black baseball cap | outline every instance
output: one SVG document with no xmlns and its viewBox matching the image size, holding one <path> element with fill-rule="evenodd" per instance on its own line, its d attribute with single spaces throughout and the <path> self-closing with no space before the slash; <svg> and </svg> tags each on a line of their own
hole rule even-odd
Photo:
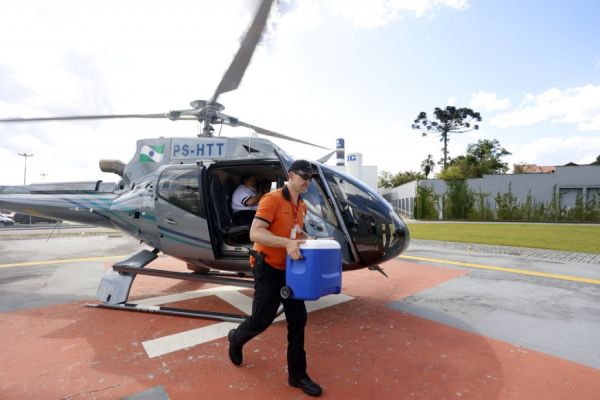
<svg viewBox="0 0 600 400">
<path fill-rule="evenodd" d="M 289 171 L 294 172 L 296 172 L 295 171 L 304 173 L 304 174 L 312 176 L 312 175 L 318 173 L 312 167 L 311 163 L 305 160 L 297 160 L 292 163 L 292 164 L 289 169 Z"/>
</svg>

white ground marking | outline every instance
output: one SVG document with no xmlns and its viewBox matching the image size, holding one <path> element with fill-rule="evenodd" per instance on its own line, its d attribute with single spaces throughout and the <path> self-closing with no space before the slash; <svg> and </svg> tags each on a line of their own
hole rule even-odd
<svg viewBox="0 0 600 400">
<path fill-rule="evenodd" d="M 226 337 L 229 331 L 239 325 L 237 322 L 221 322 L 212 325 L 167 336 L 143 342 L 143 345 L 149 358 L 153 358 L 214 340 Z"/>
<path fill-rule="evenodd" d="M 131 301 L 141 305 L 157 305 L 182 301 L 197 298 L 214 295 L 218 293 L 230 292 L 233 291 L 238 292 L 241 288 L 233 286 L 220 286 L 211 288 L 168 295 L 140 300 L 133 300 Z"/>
<path fill-rule="evenodd" d="M 150 359 L 166 354 L 222 338 L 227 336 L 228 331 L 238 326 L 238 322 L 221 322 L 207 326 L 143 342 L 143 346 Z M 215 295 L 247 314 L 251 314 L 252 298 L 239 292 L 239 288 L 227 286 L 213 288 L 173 295 L 158 297 L 137 302 L 136 304 L 155 305 L 212 295 Z M 307 311 L 311 312 L 339 304 L 353 299 L 353 297 L 342 294 L 326 296 L 317 301 L 306 301 Z M 285 320 L 285 315 L 281 314 L 274 322 Z"/>
</svg>

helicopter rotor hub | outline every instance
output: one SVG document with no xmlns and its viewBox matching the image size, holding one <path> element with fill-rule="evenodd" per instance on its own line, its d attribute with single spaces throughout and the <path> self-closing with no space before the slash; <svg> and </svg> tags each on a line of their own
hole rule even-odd
<svg viewBox="0 0 600 400">
<path fill-rule="evenodd" d="M 225 108 L 222 104 L 215 102 L 211 103 L 205 100 L 195 100 L 190 103 L 190 104 L 194 109 L 204 111 L 210 111 L 219 112 L 224 110 Z"/>
</svg>

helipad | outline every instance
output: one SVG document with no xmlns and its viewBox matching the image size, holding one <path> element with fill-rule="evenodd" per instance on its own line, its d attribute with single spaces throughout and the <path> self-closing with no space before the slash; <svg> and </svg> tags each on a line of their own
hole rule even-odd
<svg viewBox="0 0 600 400">
<path fill-rule="evenodd" d="M 398 259 L 382 265 L 389 279 L 374 271 L 365 270 L 343 274 L 343 295 L 333 295 L 311 304 L 306 342 L 310 376 L 324 387 L 324 398 L 341 399 L 378 398 L 417 399 L 475 398 L 480 399 L 597 399 L 600 392 L 600 358 L 597 345 L 599 285 L 503 271 L 471 268 L 443 261 L 459 262 L 460 253 L 436 253 L 430 249 L 415 247 L 407 256 L 432 260 Z M 303 398 L 302 392 L 286 385 L 286 323 L 278 322 L 244 348 L 244 364 L 237 368 L 228 361 L 226 334 L 232 323 L 91 308 L 84 305 L 94 301 L 94 283 L 115 260 L 100 257 L 123 254 L 138 245 L 126 238 L 86 237 L 50 240 L 0 241 L 0 298 L 3 312 L 0 316 L 0 399 L 266 399 Z M 141 303 L 237 313 L 250 311 L 252 290 L 140 276 L 135 281 L 131 298 Z M 472 254 L 462 256 L 465 263 L 535 270 L 533 261 Z M 177 260 L 162 256 L 153 266 L 183 271 L 186 267 Z M 34 259 L 26 249 L 36 249 L 35 254 L 42 254 L 47 246 L 53 247 L 54 260 Z M 563 272 L 579 273 L 575 267 Z M 567 333 L 576 339 L 570 344 Z M 94 254 L 87 246 L 98 249 Z"/>
</svg>

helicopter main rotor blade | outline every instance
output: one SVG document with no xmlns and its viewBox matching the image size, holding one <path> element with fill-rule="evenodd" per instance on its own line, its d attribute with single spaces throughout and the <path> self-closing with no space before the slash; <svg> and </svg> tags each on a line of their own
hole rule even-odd
<svg viewBox="0 0 600 400">
<path fill-rule="evenodd" d="M 334 150 L 324 156 L 316 160 L 317 161 L 321 163 L 325 163 L 330 159 L 332 155 L 336 153 L 336 150 Z"/>
<path fill-rule="evenodd" d="M 231 123 L 225 120 L 224 123 L 233 126 L 241 126 L 249 128 L 260 134 L 287 140 L 308 145 L 328 150 L 332 149 L 305 141 L 289 136 L 282 134 L 269 130 L 240 121 L 236 121 L 235 123 Z"/>
<path fill-rule="evenodd" d="M 210 103 L 215 103 L 220 94 L 237 89 L 264 30 L 269 13 L 273 0 L 262 0 L 254 19 L 247 32 L 238 51 L 228 69 L 224 75 L 210 101 Z"/>
<path fill-rule="evenodd" d="M 14 118 L 0 119 L 0 123 L 30 122 L 57 121 L 82 120 L 114 119 L 137 118 L 167 118 L 171 119 L 172 117 L 170 113 L 161 113 L 159 114 L 119 114 L 97 115 L 68 116 L 54 117 L 44 117 L 22 118 Z"/>
</svg>

